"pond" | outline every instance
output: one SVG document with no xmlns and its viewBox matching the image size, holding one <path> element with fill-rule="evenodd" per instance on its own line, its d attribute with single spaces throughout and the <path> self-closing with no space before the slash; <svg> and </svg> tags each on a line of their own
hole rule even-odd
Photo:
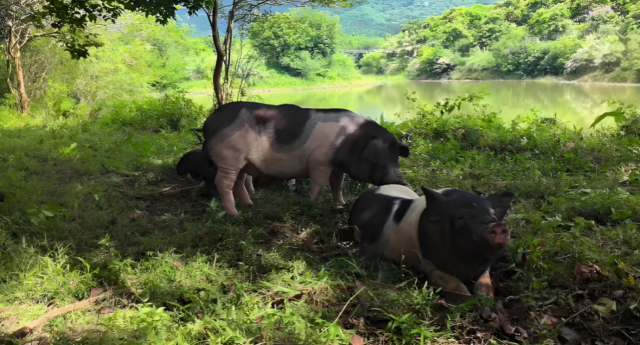
<svg viewBox="0 0 640 345">
<path fill-rule="evenodd" d="M 360 87 L 264 93 L 250 96 L 249 100 L 271 104 L 279 104 L 290 103 L 305 107 L 328 108 L 344 108 L 378 120 L 383 113 L 386 121 L 396 121 L 408 118 L 412 114 L 406 110 L 411 105 L 405 98 L 405 92 L 414 92 L 420 102 L 431 104 L 448 97 L 453 98 L 471 91 L 479 91 L 487 93 L 485 100 L 492 110 L 499 112 L 501 117 L 508 121 L 520 114 L 527 114 L 534 108 L 542 117 L 554 117 L 573 124 L 577 127 L 588 127 L 593 121 L 595 117 L 610 109 L 603 101 L 612 98 L 623 102 L 640 104 L 640 85 L 622 85 L 528 81 L 442 82 L 417 82 L 402 82 Z M 195 101 L 211 107 L 211 95 L 190 95 Z M 608 120 L 602 124 L 612 124 L 614 120 Z"/>
</svg>

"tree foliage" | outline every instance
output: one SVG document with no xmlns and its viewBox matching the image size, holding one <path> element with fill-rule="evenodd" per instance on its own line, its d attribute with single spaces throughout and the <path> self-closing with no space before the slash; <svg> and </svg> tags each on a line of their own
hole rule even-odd
<svg viewBox="0 0 640 345">
<path fill-rule="evenodd" d="M 339 23 L 339 18 L 330 16 L 326 14 L 308 9 L 294 10 L 287 13 L 279 13 L 268 16 L 259 16 L 253 23 L 249 31 L 249 37 L 254 46 L 267 63 L 287 70 L 293 73 L 307 77 L 321 69 L 325 60 L 334 54 L 336 49 L 341 30 Z"/>
<path fill-rule="evenodd" d="M 389 48 L 414 47 L 397 56 L 414 56 L 415 60 L 408 64 L 415 75 L 440 78 L 533 78 L 548 75 L 562 76 L 575 74 L 580 77 L 597 71 L 595 78 L 614 81 L 640 81 L 640 75 L 636 75 L 638 57 L 633 55 L 636 37 L 634 33 L 640 30 L 640 5 L 638 0 L 507 0 L 490 6 L 477 5 L 467 8 L 463 7 L 450 9 L 442 15 L 409 22 L 403 26 L 400 34 L 390 38 L 382 46 Z M 389 65 L 393 63 L 394 56 L 388 56 Z"/>
</svg>

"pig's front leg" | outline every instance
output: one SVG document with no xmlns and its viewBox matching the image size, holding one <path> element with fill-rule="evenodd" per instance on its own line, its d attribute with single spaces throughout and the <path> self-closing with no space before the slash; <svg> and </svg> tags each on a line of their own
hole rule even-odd
<svg viewBox="0 0 640 345">
<path fill-rule="evenodd" d="M 419 271 L 427 275 L 427 281 L 435 287 L 440 287 L 450 298 L 455 300 L 460 299 L 467 299 L 472 297 L 472 295 L 464 284 L 457 278 L 440 270 L 430 261 L 423 258 L 421 254 L 414 250 L 414 253 L 419 256 L 420 262 Z"/>
<path fill-rule="evenodd" d="M 329 166 L 312 166 L 310 173 L 311 186 L 310 193 L 310 200 L 316 200 L 320 194 L 323 188 L 329 184 L 331 173 L 333 168 Z"/>
<path fill-rule="evenodd" d="M 492 298 L 494 297 L 494 292 L 490 277 L 489 270 L 487 270 L 478 280 L 474 286 L 475 294 L 479 294 Z"/>
<path fill-rule="evenodd" d="M 333 202 L 339 205 L 344 205 L 344 202 L 342 193 L 342 189 L 344 178 L 344 173 L 339 169 L 333 169 L 330 176 L 330 184 L 333 198 Z"/>
</svg>

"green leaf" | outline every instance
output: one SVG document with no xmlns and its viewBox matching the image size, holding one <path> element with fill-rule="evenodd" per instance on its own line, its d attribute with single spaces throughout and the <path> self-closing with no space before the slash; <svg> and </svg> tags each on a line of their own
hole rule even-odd
<svg viewBox="0 0 640 345">
<path fill-rule="evenodd" d="M 17 181 L 20 177 L 21 176 L 17 173 L 11 173 L 8 175 L 12 180 Z"/>
<path fill-rule="evenodd" d="M 54 214 L 48 211 L 44 210 L 42 210 L 42 212 L 45 216 L 52 217 L 54 216 Z"/>
<path fill-rule="evenodd" d="M 537 290 L 543 288 L 543 284 L 536 278 L 534 278 L 533 283 L 533 288 Z"/>
<path fill-rule="evenodd" d="M 632 214 L 632 212 L 627 210 L 619 210 L 612 215 L 611 219 L 615 221 L 620 221 L 628 219 Z"/>
<path fill-rule="evenodd" d="M 43 206 L 44 209 L 48 211 L 53 213 L 57 213 L 63 211 L 63 209 L 60 205 L 53 203 L 48 203 Z"/>
<path fill-rule="evenodd" d="M 612 311 L 614 311 L 617 309 L 616 302 L 605 297 L 602 297 L 598 299 L 598 300 L 593 306 L 593 308 L 597 310 L 603 317 L 608 317 Z"/>
<path fill-rule="evenodd" d="M 614 117 L 614 121 L 615 120 L 617 124 L 620 118 L 622 123 L 626 118 L 623 113 L 623 109 L 624 108 L 620 107 L 615 110 L 610 112 L 608 112 L 604 113 L 598 116 L 591 125 L 590 128 L 592 128 L 606 118 L 610 116 Z"/>
</svg>

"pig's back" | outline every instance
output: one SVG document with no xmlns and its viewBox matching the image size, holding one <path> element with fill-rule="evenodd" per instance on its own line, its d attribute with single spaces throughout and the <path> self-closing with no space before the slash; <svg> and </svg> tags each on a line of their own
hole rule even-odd
<svg viewBox="0 0 640 345">
<path fill-rule="evenodd" d="M 248 126 L 255 134 L 268 140 L 272 150 L 281 152 L 295 150 L 307 144 L 311 140 L 321 137 L 324 143 L 331 141 L 341 131 L 349 135 L 367 120 L 359 114 L 343 109 L 321 109 L 303 108 L 292 104 L 273 105 L 251 102 L 231 102 L 220 107 L 209 116 L 203 126 L 203 133 L 206 139 L 212 138 L 217 142 L 221 142 Z M 260 117 L 266 120 L 261 122 Z"/>
<path fill-rule="evenodd" d="M 382 255 L 388 259 L 400 262 L 403 253 L 406 258 L 413 249 L 419 251 L 417 228 L 420 216 L 426 205 L 424 197 L 420 197 L 409 188 L 398 185 L 386 185 L 368 190 L 359 197 L 353 205 L 349 220 L 349 225 L 357 226 L 362 232 L 363 243 L 368 246 L 371 255 L 378 256 Z"/>
</svg>

